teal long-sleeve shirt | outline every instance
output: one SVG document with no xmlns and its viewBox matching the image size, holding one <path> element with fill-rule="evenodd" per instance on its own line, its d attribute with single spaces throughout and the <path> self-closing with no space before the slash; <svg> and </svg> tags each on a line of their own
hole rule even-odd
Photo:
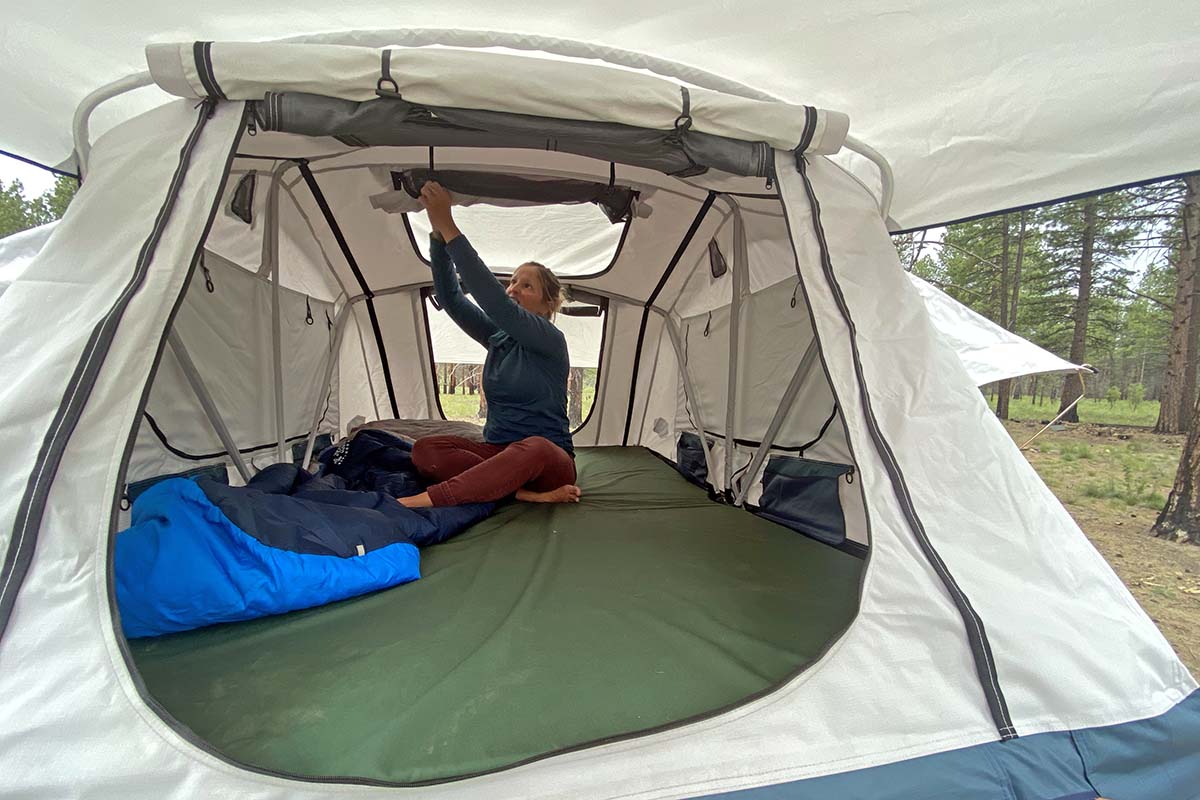
<svg viewBox="0 0 1200 800">
<path fill-rule="evenodd" d="M 488 349 L 483 372 L 483 387 L 489 404 L 483 438 L 491 444 L 506 444 L 533 436 L 543 436 L 573 455 L 573 446 L 567 412 L 567 385 L 570 361 L 564 334 L 547 319 L 528 311 L 508 297 L 503 286 L 488 269 L 464 235 L 459 235 L 448 243 L 432 237 L 430 250 L 435 293 L 442 307 L 462 330 Z M 478 304 L 472 303 L 460 289 L 458 277 Z"/>
</svg>

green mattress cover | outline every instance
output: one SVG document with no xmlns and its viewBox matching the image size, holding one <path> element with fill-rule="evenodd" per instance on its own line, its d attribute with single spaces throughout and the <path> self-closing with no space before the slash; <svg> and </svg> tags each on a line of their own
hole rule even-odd
<svg viewBox="0 0 1200 800">
<path fill-rule="evenodd" d="M 863 561 L 739 509 L 717 504 L 646 449 L 608 447 L 581 449 L 577 457 L 583 501 L 576 505 L 508 504 L 452 541 L 424 550 L 420 581 L 326 607 L 153 639 L 130 641 L 130 650 L 149 691 L 169 713 L 222 753 L 250 765 L 299 775 L 352 777 L 404 783 L 434 780 L 491 770 L 607 737 L 626 735 L 716 711 L 776 685 L 815 658 L 855 615 Z"/>
</svg>

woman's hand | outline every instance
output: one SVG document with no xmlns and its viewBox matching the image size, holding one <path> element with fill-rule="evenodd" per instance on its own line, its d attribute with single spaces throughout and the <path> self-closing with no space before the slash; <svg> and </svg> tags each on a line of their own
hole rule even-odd
<svg viewBox="0 0 1200 800">
<path fill-rule="evenodd" d="M 448 242 L 461 234 L 453 219 L 451 209 L 451 200 L 449 192 L 435 181 L 427 181 L 422 187 L 419 200 L 426 210 L 432 227 L 441 237 L 444 241 Z"/>
</svg>

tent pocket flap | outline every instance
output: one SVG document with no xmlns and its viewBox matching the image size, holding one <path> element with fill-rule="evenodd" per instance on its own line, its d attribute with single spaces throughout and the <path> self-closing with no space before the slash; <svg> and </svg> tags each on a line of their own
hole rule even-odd
<svg viewBox="0 0 1200 800">
<path fill-rule="evenodd" d="M 761 516 L 830 544 L 842 544 L 845 540 L 845 521 L 839 497 L 838 481 L 844 476 L 850 481 L 854 471 L 853 466 L 788 456 L 772 456 L 769 460 L 763 476 L 763 490 L 756 513 Z"/>
<path fill-rule="evenodd" d="M 690 432 L 681 432 L 677 444 L 676 469 L 686 478 L 690 481 L 705 488 L 709 488 L 707 464 L 704 452 L 704 446 L 699 436 Z"/>
</svg>

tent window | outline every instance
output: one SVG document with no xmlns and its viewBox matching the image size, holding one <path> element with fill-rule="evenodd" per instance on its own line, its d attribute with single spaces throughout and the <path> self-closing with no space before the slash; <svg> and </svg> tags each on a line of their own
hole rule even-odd
<svg viewBox="0 0 1200 800">
<path fill-rule="evenodd" d="M 250 170 L 238 183 L 234 191 L 230 205 L 230 211 L 233 215 L 247 224 L 251 224 L 253 220 L 253 210 L 256 181 L 256 171 Z"/>
<path fill-rule="evenodd" d="M 559 277 L 571 278 L 594 277 L 607 272 L 615 262 L 625 238 L 630 221 L 613 225 L 601 209 L 593 203 L 580 204 L 512 207 L 482 205 L 455 207 L 454 212 L 457 223 L 486 264 L 497 274 L 510 274 L 523 263 L 535 261 L 545 264 Z M 428 262 L 430 227 L 425 213 L 402 214 L 414 247 L 422 260 Z"/>
<path fill-rule="evenodd" d="M 482 370 L 486 350 L 458 328 L 445 312 L 435 305 L 430 291 L 424 302 L 432 359 L 433 376 L 441 413 L 444 419 L 467 421 L 482 424 L 486 416 L 486 398 L 482 388 Z M 557 317 L 554 324 L 566 335 L 571 367 L 564 391 L 567 397 L 568 417 L 573 432 L 580 429 L 591 413 L 598 381 L 606 315 L 606 307 L 570 302 Z"/>
<path fill-rule="evenodd" d="M 727 263 L 717 244 L 715 239 L 709 242 L 708 250 L 710 265 L 710 269 L 713 279 L 717 279 L 728 272 L 728 268 Z"/>
</svg>

